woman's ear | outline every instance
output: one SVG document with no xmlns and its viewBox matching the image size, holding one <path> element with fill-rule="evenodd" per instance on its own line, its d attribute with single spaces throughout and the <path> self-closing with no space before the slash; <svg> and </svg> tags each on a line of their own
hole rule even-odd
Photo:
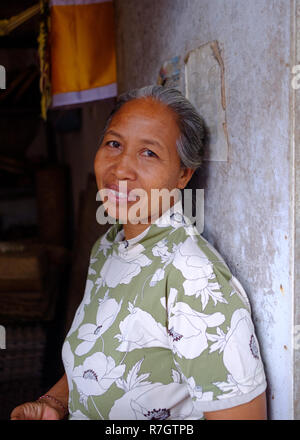
<svg viewBox="0 0 300 440">
<path fill-rule="evenodd" d="M 192 176 L 195 171 L 195 169 L 193 169 L 186 167 L 182 167 L 181 170 L 180 176 L 177 187 L 181 189 L 185 188 Z"/>
</svg>

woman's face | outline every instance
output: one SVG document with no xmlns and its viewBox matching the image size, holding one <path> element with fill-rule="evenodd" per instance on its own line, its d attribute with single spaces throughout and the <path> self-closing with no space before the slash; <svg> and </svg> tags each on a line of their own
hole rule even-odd
<svg viewBox="0 0 300 440">
<path fill-rule="evenodd" d="M 107 129 L 102 142 L 96 155 L 94 165 L 97 184 L 101 198 L 109 215 L 124 222 L 137 223 L 136 219 L 145 224 L 156 219 L 165 209 L 161 197 L 158 208 L 157 201 L 158 197 L 152 189 L 163 190 L 167 196 L 174 188 L 184 188 L 194 172 L 190 169 L 180 167 L 180 160 L 176 147 L 176 141 L 180 135 L 175 116 L 172 111 L 163 104 L 150 98 L 143 98 L 130 101 L 123 105 L 113 118 Z M 169 207 L 177 200 L 169 197 Z M 107 196 L 107 201 L 105 202 L 103 195 Z M 138 197 L 133 197 L 134 193 Z"/>
</svg>

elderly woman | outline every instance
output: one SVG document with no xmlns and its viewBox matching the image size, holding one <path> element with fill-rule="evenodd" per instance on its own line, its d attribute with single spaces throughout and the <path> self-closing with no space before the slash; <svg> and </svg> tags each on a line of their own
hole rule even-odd
<svg viewBox="0 0 300 440">
<path fill-rule="evenodd" d="M 204 135 L 203 122 L 192 105 L 177 90 L 158 86 L 150 86 L 122 95 L 107 122 L 95 160 L 95 171 L 97 183 L 106 213 L 115 221 L 105 234 L 97 240 L 92 249 L 85 292 L 61 351 L 66 373 L 59 382 L 37 401 L 24 404 L 14 409 L 11 419 L 60 419 L 69 415 L 69 419 L 132 419 L 165 420 L 232 419 L 266 419 L 265 391 L 266 381 L 258 343 L 251 317 L 250 307 L 244 290 L 215 249 L 199 234 L 189 218 L 183 212 L 180 195 L 202 160 Z M 160 197 L 159 190 L 169 194 L 168 203 Z"/>
</svg>

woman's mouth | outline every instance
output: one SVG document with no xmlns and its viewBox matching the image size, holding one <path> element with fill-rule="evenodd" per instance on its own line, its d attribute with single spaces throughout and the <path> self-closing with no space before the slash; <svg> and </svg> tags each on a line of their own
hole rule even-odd
<svg viewBox="0 0 300 440">
<path fill-rule="evenodd" d="M 108 186 L 106 194 L 107 196 L 109 201 L 114 202 L 124 203 L 127 202 L 135 201 L 137 200 L 137 196 L 133 194 L 129 193 L 120 192 L 116 190 L 109 187 Z"/>
</svg>

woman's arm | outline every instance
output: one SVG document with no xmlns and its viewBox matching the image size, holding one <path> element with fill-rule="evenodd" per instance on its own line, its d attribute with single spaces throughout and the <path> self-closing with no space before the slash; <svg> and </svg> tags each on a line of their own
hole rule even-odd
<svg viewBox="0 0 300 440">
<path fill-rule="evenodd" d="M 247 403 L 223 410 L 208 412 L 204 413 L 204 417 L 208 420 L 267 420 L 266 396 L 265 392 L 255 398 L 251 401 Z"/>
<path fill-rule="evenodd" d="M 69 392 L 66 374 L 65 373 L 62 377 L 46 394 L 54 398 L 44 397 L 34 402 L 28 402 L 18 406 L 12 412 L 10 416 L 12 420 L 57 420 L 65 418 L 67 414 L 65 409 L 62 407 L 68 408 L 68 396 Z M 62 405 L 56 402 L 57 399 Z"/>
<path fill-rule="evenodd" d="M 59 381 L 51 388 L 49 390 L 46 394 L 51 396 L 58 400 L 58 401 L 62 403 L 65 408 L 68 408 L 68 398 L 69 392 L 67 379 L 66 372 Z M 50 399 L 46 398 L 42 398 L 44 399 L 40 399 L 40 401 L 46 401 L 50 402 Z M 52 398 L 51 401 L 53 401 Z"/>
</svg>

